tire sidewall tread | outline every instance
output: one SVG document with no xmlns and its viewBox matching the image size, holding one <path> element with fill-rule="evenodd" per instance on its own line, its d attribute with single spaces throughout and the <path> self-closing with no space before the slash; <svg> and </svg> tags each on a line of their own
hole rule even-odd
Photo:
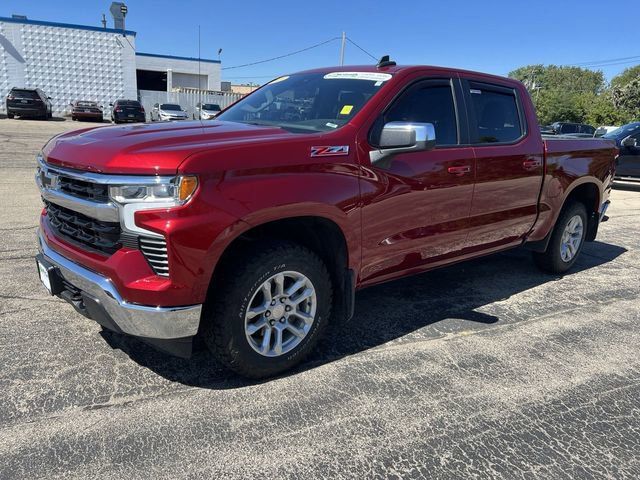
<svg viewBox="0 0 640 480">
<path fill-rule="evenodd" d="M 321 259 L 311 250 L 291 242 L 270 242 L 251 249 L 246 249 L 241 257 L 247 259 L 229 266 L 222 272 L 221 282 L 217 282 L 219 289 L 214 292 L 207 307 L 203 336 L 206 344 L 215 356 L 228 368 L 246 377 L 253 378 L 262 378 L 276 375 L 291 368 L 302 361 L 316 346 L 324 331 L 330 317 L 333 292 L 329 273 Z M 314 285 L 318 300 L 315 319 L 310 331 L 300 344 L 285 355 L 276 358 L 263 356 L 252 349 L 245 336 L 244 325 L 245 312 L 255 292 L 266 279 L 279 272 L 289 270 L 298 271 L 308 277 Z"/>
<path fill-rule="evenodd" d="M 534 252 L 534 260 L 537 266 L 542 270 L 550 273 L 559 274 L 566 272 L 572 267 L 578 258 L 584 246 L 588 222 L 587 215 L 587 211 L 583 203 L 573 202 L 564 207 L 555 224 L 546 252 Z M 577 252 L 569 262 L 563 261 L 560 254 L 562 237 L 564 231 L 570 219 L 576 215 L 580 215 L 583 222 L 583 233 L 581 242 Z"/>
</svg>

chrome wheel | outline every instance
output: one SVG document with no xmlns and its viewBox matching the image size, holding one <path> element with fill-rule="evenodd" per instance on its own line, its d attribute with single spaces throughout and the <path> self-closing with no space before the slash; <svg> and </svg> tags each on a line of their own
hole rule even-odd
<svg viewBox="0 0 640 480">
<path fill-rule="evenodd" d="M 245 334 L 248 342 L 257 353 L 269 357 L 277 357 L 285 354 L 297 347 L 309 333 L 315 319 L 317 304 L 316 292 L 311 280 L 299 272 L 291 271 L 286 271 L 275 274 L 268 279 L 254 292 L 245 314 Z"/>
<path fill-rule="evenodd" d="M 582 241 L 584 228 L 583 221 L 580 215 L 575 215 L 568 222 L 562 235 L 560 253 L 561 259 L 565 262 L 570 262 L 576 255 L 580 247 Z"/>
</svg>

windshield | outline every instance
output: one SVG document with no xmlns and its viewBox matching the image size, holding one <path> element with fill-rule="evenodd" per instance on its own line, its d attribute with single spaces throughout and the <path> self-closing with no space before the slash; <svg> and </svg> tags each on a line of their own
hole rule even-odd
<svg viewBox="0 0 640 480">
<path fill-rule="evenodd" d="M 118 106 L 133 107 L 137 107 L 139 108 L 141 106 L 139 102 L 138 101 L 128 100 L 120 100 L 116 102 Z"/>
<path fill-rule="evenodd" d="M 220 111 L 221 109 L 219 105 L 215 104 L 204 104 L 202 107 L 203 110 L 216 111 Z"/>
<path fill-rule="evenodd" d="M 631 134 L 640 127 L 640 123 L 634 123 L 632 124 L 624 125 L 604 135 L 603 134 L 603 138 L 612 139 L 617 139 L 625 137 Z"/>
<path fill-rule="evenodd" d="M 182 110 L 180 106 L 181 105 L 173 104 L 161 104 L 159 109 L 166 110 L 174 111 L 178 111 Z"/>
<path fill-rule="evenodd" d="M 218 116 L 217 120 L 277 126 L 293 132 L 320 132 L 334 130 L 344 125 L 376 94 L 384 83 L 391 78 L 391 74 L 374 72 L 335 72 L 331 73 L 320 73 L 298 74 L 279 78 L 244 98 Z"/>
</svg>

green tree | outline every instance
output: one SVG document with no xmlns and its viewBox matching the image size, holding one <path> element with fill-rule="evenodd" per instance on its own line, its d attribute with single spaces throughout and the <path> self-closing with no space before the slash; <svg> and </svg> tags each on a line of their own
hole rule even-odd
<svg viewBox="0 0 640 480">
<path fill-rule="evenodd" d="M 635 66 L 627 68 L 623 72 L 616 76 L 611 80 L 611 89 L 621 89 L 627 85 L 633 80 L 640 78 L 640 65 Z"/>
<path fill-rule="evenodd" d="M 622 87 L 612 89 L 613 104 L 624 114 L 625 118 L 628 122 L 640 119 L 640 77 L 631 80 Z"/>
<path fill-rule="evenodd" d="M 571 67 L 551 65 L 530 65 L 513 70 L 509 76 L 523 82 L 530 92 L 541 124 L 547 124 L 557 121 L 568 121 L 592 124 L 596 126 L 606 124 L 620 124 L 624 116 L 619 112 L 614 103 L 612 94 L 607 88 L 603 73 L 599 71 L 593 71 L 577 67 Z"/>
</svg>

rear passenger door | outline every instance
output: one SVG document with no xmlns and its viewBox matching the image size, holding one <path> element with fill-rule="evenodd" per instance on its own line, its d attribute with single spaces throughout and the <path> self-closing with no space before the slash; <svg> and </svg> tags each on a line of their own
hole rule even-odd
<svg viewBox="0 0 640 480">
<path fill-rule="evenodd" d="M 537 215 L 537 205 L 543 177 L 543 147 L 542 140 L 534 125 L 528 125 L 524 102 L 520 95 L 526 95 L 525 90 L 519 90 L 508 84 L 488 83 L 467 78 L 463 83 L 469 120 L 470 137 L 476 160 L 475 185 L 471 206 L 469 235 L 466 246 L 480 250 L 498 248 L 519 242 L 533 226 Z M 535 113 L 529 112 L 530 119 Z"/>
</svg>

